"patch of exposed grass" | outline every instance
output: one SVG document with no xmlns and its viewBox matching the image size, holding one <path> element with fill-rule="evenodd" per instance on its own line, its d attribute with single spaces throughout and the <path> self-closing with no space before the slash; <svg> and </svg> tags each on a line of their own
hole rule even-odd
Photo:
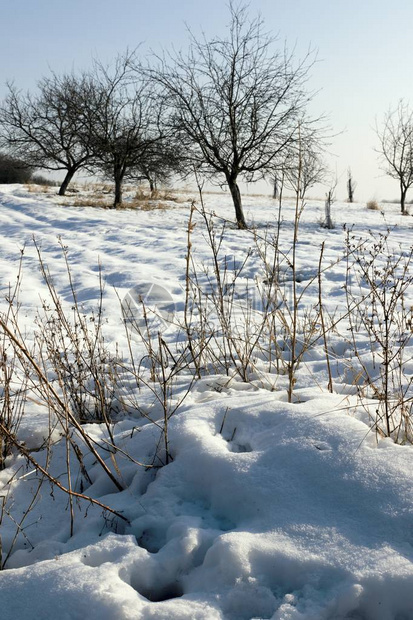
<svg viewBox="0 0 413 620">
<path fill-rule="evenodd" d="M 51 187 L 52 186 L 48 185 L 29 183 L 25 183 L 25 188 L 28 192 L 33 193 L 47 193 L 51 192 Z"/>
<path fill-rule="evenodd" d="M 77 197 L 69 203 L 65 200 L 65 204 L 70 204 L 70 206 L 81 207 L 87 207 L 108 208 L 112 207 L 112 202 L 109 198 L 104 198 L 100 196 L 81 196 Z"/>
</svg>

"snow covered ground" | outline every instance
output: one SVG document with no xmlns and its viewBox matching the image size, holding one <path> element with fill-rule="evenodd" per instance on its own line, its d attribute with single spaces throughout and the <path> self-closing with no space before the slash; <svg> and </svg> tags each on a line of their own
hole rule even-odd
<svg viewBox="0 0 413 620">
<path fill-rule="evenodd" d="M 360 390 L 360 362 L 380 375 L 368 335 L 358 323 L 354 335 L 361 354 L 356 359 L 349 327 L 345 286 L 350 264 L 343 259 L 347 230 L 357 239 L 386 234 L 395 254 L 411 244 L 413 219 L 400 216 L 397 205 L 383 205 L 381 211 L 367 210 L 364 204 L 333 204 L 334 230 L 322 229 L 323 203 L 309 200 L 302 214 L 298 236 L 296 280 L 300 298 L 299 324 L 308 324 L 318 304 L 318 261 L 324 241 L 322 292 L 326 319 L 345 317 L 328 334 L 333 390 L 329 393 L 324 341 L 319 336 L 319 314 L 311 342 L 296 373 L 293 402 L 287 402 L 288 378 L 284 369 L 254 353 L 247 382 L 233 366 L 225 372 L 211 371 L 195 381 L 186 367 L 171 387 L 169 407 L 183 399 L 168 423 L 169 459 L 162 452 L 163 409 L 150 391 L 130 386 L 130 406 L 118 411 L 110 429 L 118 452 L 104 450 L 109 435 L 107 425 L 90 423 L 84 427 L 123 490 L 118 490 L 91 454 L 82 447 L 87 479 L 71 455 L 72 487 L 122 515 L 124 519 L 82 499 L 75 500 L 72 536 L 68 497 L 14 450 L 0 474 L 0 497 L 4 497 L 0 523 L 2 562 L 6 565 L 0 575 L 0 606 L 2 620 L 60 619 L 121 620 L 253 620 L 407 620 L 413 617 L 413 451 L 410 443 L 380 437 L 372 428 L 371 411 L 379 406 L 367 389 Z M 173 358 L 182 350 L 190 195 L 180 194 L 180 201 L 154 210 L 125 209 L 121 211 L 70 206 L 71 198 L 58 205 L 56 196 L 29 193 L 24 186 L 0 186 L 0 310 L 7 311 L 6 299 L 16 280 L 23 247 L 23 265 L 19 296 L 19 319 L 26 343 L 33 343 L 39 326 L 34 320 L 48 294 L 40 269 L 33 234 L 65 310 L 70 315 L 73 303 L 62 244 L 65 248 L 78 299 L 86 316 L 96 310 L 100 293 L 99 270 L 104 280 L 103 303 L 105 344 L 120 360 L 128 359 L 129 347 L 120 303 L 130 291 L 148 292 L 148 303 L 155 299 L 162 316 L 162 340 Z M 49 411 L 36 395 L 27 400 L 18 435 L 31 454 L 67 487 L 67 444 L 55 429 L 47 450 L 43 442 L 50 432 Z M 222 237 L 219 258 L 231 273 L 244 264 L 239 280 L 252 297 L 252 316 L 263 314 L 258 293 L 268 276 L 252 233 L 227 224 Z M 246 219 L 254 225 L 258 245 L 276 231 L 277 203 L 265 196 L 245 196 Z M 191 238 L 194 261 L 201 283 L 214 271 L 203 218 L 195 212 Z M 294 201 L 284 201 L 280 236 L 286 295 L 293 295 L 290 275 Z M 227 194 L 204 194 L 206 210 L 216 213 L 215 224 L 218 235 L 224 218 L 233 220 L 233 211 Z M 404 354 L 404 375 L 412 376 L 412 345 L 407 337 Z M 131 345 L 144 360 L 149 356 L 134 334 Z M 412 305 L 411 291 L 406 291 L 406 305 Z M 156 297 L 165 288 L 164 299 Z"/>
</svg>

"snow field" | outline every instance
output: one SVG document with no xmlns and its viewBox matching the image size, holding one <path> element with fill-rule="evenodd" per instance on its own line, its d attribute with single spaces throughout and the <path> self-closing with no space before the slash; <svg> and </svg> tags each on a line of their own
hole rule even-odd
<svg viewBox="0 0 413 620">
<path fill-rule="evenodd" d="M 89 453 L 83 457 L 91 482 L 84 492 L 126 516 L 128 524 L 83 501 L 75 502 L 74 536 L 70 536 L 67 496 L 46 481 L 39 487 L 39 475 L 18 455 L 11 456 L 0 476 L 0 494 L 8 498 L 0 529 L 3 554 L 13 547 L 5 569 L 0 574 L 0 604 L 3 618 L 131 619 L 280 620 L 402 620 L 413 617 L 412 448 L 386 439 L 376 440 L 366 409 L 360 406 L 355 379 L 357 362 L 344 329 L 330 334 L 334 394 L 329 394 L 323 342 L 317 340 L 305 355 L 298 371 L 293 403 L 286 402 L 287 376 L 270 372 L 264 358 L 256 360 L 250 383 L 244 383 L 235 372 L 206 375 L 197 381 L 169 423 L 170 463 L 160 468 L 143 468 L 118 451 L 115 458 L 100 448 L 104 461 L 120 475 L 124 490 L 119 493 Z M 119 301 L 133 286 L 148 281 L 166 287 L 175 302 L 177 322 L 182 315 L 189 203 L 172 207 L 170 211 L 112 211 L 56 205 L 53 198 L 29 195 L 22 186 L 0 187 L 1 272 L 0 293 L 3 299 L 17 272 L 20 250 L 25 242 L 20 317 L 30 340 L 35 312 L 45 291 L 32 241 L 33 232 L 64 304 L 70 311 L 71 297 L 57 235 L 66 246 L 78 296 L 87 313 L 93 309 L 99 294 L 98 260 L 104 277 L 105 338 L 109 347 L 117 343 L 122 354 L 128 349 Z M 323 279 L 324 305 L 331 314 L 345 313 L 345 270 L 341 261 L 344 245 L 343 223 L 353 224 L 357 234 L 368 236 L 368 230 L 383 231 L 390 225 L 392 243 L 410 243 L 411 219 L 399 217 L 396 206 L 386 207 L 386 216 L 366 210 L 362 205 L 333 205 L 336 228 L 329 232 L 318 227 L 322 205 L 310 200 L 303 214 L 297 250 L 299 287 L 310 282 L 301 308 L 316 306 L 318 291 L 311 279 L 316 272 L 320 245 L 325 240 L 324 262 L 333 264 Z M 140 462 L 151 464 L 161 430 L 129 407 L 112 427 L 117 446 Z M 19 433 L 30 449 L 39 449 L 48 433 L 47 410 L 34 399 L 28 403 Z M 222 240 L 222 256 L 233 257 L 233 271 L 253 245 L 249 234 L 228 227 Z M 275 216 L 274 202 L 262 197 L 249 197 L 247 213 L 261 231 Z M 50 460 L 50 469 L 57 478 L 65 480 L 65 448 L 57 432 L 50 452 L 35 452 L 40 463 Z M 197 219 L 191 240 L 198 265 L 210 265 L 211 259 L 201 219 Z M 260 256 L 253 250 L 242 274 L 244 284 L 265 278 Z M 226 195 L 205 195 L 207 207 L 224 217 L 232 218 L 231 206 Z M 147 393 L 135 397 L 155 422 L 163 417 L 158 403 Z M 291 238 L 291 205 L 283 209 L 282 247 L 287 254 Z M 90 424 L 84 428 L 99 445 L 108 437 L 104 425 Z M 182 331 L 172 326 L 161 334 L 170 347 L 182 341 Z M 23 533 L 13 543 L 16 527 L 37 488 L 38 496 L 23 524 Z M 369 338 L 362 331 L 356 337 L 368 363 Z M 178 379 L 172 399 L 185 393 L 188 378 L 184 375 Z M 73 481 L 81 478 L 76 460 L 71 460 Z M 411 367 L 411 345 L 406 348 L 406 371 Z"/>
</svg>

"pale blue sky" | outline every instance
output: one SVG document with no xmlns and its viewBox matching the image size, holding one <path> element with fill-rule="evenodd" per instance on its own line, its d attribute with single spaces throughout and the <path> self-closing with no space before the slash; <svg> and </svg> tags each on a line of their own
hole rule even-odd
<svg viewBox="0 0 413 620">
<path fill-rule="evenodd" d="M 356 195 L 360 200 L 398 197 L 397 183 L 382 176 L 374 149 L 377 142 L 373 129 L 376 117 L 380 120 L 388 107 L 396 105 L 401 97 L 413 103 L 413 78 L 411 72 L 413 57 L 413 0 L 381 0 L 252 0 L 250 4 L 250 14 L 260 12 L 269 30 L 277 34 L 281 45 L 296 46 L 297 57 L 304 54 L 309 46 L 317 48 L 320 62 L 313 68 L 309 88 L 320 91 L 312 102 L 312 111 L 317 114 L 327 112 L 334 131 L 340 134 L 333 140 L 328 165 L 339 176 L 338 197 L 345 197 L 346 170 L 349 165 L 358 184 Z M 186 24 L 196 33 L 203 29 L 207 35 L 224 34 L 229 15 L 224 0 L 45 0 L 0 0 L 0 96 L 4 95 L 4 82 L 10 78 L 22 89 L 32 89 L 39 78 L 48 73 L 50 68 L 58 72 L 87 68 L 92 55 L 107 61 L 127 47 L 133 48 L 142 43 L 142 51 L 170 46 L 185 47 L 187 39 Z"/>
</svg>

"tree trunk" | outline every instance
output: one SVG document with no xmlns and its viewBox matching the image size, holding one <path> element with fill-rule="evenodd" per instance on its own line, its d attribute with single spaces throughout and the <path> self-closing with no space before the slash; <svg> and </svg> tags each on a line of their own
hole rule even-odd
<svg viewBox="0 0 413 620">
<path fill-rule="evenodd" d="M 405 208 L 405 203 L 407 191 L 407 188 L 404 188 L 402 185 L 401 188 L 401 202 L 400 200 L 401 208 L 401 213 L 404 214 L 406 213 Z"/>
<path fill-rule="evenodd" d="M 227 180 L 230 191 L 232 196 L 233 202 L 235 208 L 236 218 L 237 224 L 239 229 L 247 229 L 247 225 L 245 220 L 243 211 L 240 191 L 238 185 L 234 179 L 228 178 Z"/>
<path fill-rule="evenodd" d="M 122 205 L 122 194 L 123 176 L 119 175 L 120 176 L 115 176 L 115 195 L 114 199 L 113 208 L 116 208 Z"/>
<path fill-rule="evenodd" d="M 76 171 L 76 168 L 69 168 L 63 181 L 60 187 L 58 194 L 60 196 L 64 196 L 69 185 Z"/>
<path fill-rule="evenodd" d="M 278 181 L 277 177 L 274 177 L 273 186 L 273 199 L 277 199 L 278 195 Z"/>
<path fill-rule="evenodd" d="M 350 177 L 348 180 L 348 201 L 349 203 L 353 203 L 353 190 L 352 181 Z"/>
</svg>

